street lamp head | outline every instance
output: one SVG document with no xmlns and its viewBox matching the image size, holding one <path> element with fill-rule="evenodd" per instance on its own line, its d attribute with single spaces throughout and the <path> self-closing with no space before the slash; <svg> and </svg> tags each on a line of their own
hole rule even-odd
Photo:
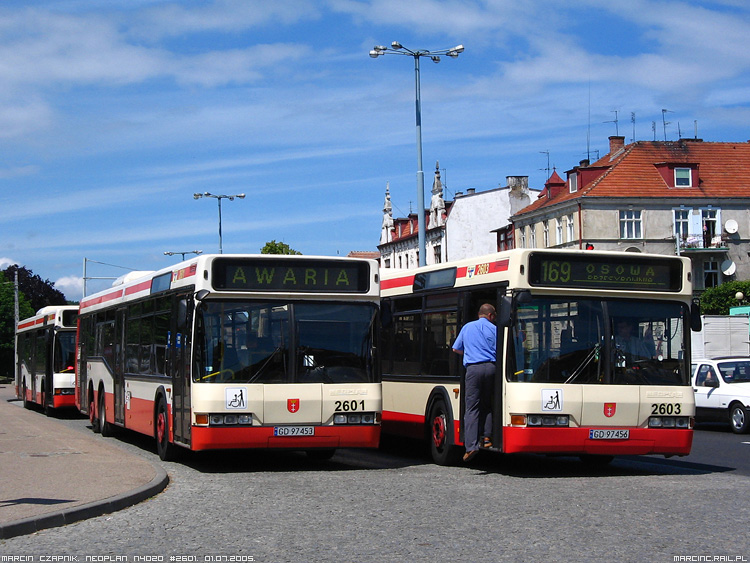
<svg viewBox="0 0 750 563">
<path fill-rule="evenodd" d="M 243 199 L 245 198 L 245 194 L 243 192 L 242 194 L 238 194 L 237 196 L 239 199 Z"/>
<path fill-rule="evenodd" d="M 199 193 L 194 193 L 194 199 L 199 199 L 203 197 L 203 194 Z"/>
<path fill-rule="evenodd" d="M 463 45 L 459 45 L 455 47 L 451 50 L 457 53 L 461 53 L 464 52 L 464 47 Z"/>
<path fill-rule="evenodd" d="M 393 41 L 391 45 L 392 48 L 396 50 L 402 49 L 403 47 L 399 42 L 395 41 Z"/>
<path fill-rule="evenodd" d="M 431 60 L 435 63 L 439 63 L 441 59 L 440 58 L 439 56 L 433 55 L 432 57 L 431 55 Z"/>
<path fill-rule="evenodd" d="M 369 56 L 372 58 L 377 58 L 384 53 L 377 50 L 372 50 L 369 52 Z"/>
</svg>

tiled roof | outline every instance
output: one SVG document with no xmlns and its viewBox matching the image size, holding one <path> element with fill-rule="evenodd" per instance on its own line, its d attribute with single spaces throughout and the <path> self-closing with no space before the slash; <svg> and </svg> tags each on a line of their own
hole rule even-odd
<svg viewBox="0 0 750 563">
<path fill-rule="evenodd" d="M 519 212 L 518 216 L 552 205 L 579 198 L 614 197 L 664 198 L 720 198 L 737 197 L 750 199 L 750 143 L 704 142 L 697 140 L 682 140 L 673 142 L 660 142 L 638 141 L 600 159 L 588 167 L 579 168 L 579 189 L 573 193 L 566 189 L 549 191 L 553 197 L 547 197 L 547 190 L 534 202 Z M 698 181 L 693 187 L 671 187 L 665 180 L 662 169 L 681 165 L 696 168 Z"/>
</svg>

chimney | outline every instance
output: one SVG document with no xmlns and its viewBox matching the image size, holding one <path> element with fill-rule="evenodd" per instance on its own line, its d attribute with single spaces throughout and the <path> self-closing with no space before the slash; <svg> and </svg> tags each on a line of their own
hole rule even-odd
<svg viewBox="0 0 750 563">
<path fill-rule="evenodd" d="M 467 195 L 475 194 L 475 188 L 468 188 L 467 191 Z"/>
<path fill-rule="evenodd" d="M 610 150 L 608 154 L 613 155 L 624 148 L 624 144 L 625 136 L 609 136 L 610 146 Z"/>
<path fill-rule="evenodd" d="M 580 161 L 579 166 L 582 168 L 588 167 L 590 165 L 590 161 L 587 159 L 585 159 Z"/>
</svg>

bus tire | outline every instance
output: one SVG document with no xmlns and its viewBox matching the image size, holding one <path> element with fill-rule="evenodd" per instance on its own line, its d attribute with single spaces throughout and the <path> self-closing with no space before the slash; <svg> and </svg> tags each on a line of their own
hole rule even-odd
<svg viewBox="0 0 750 563">
<path fill-rule="evenodd" d="M 729 412 L 729 418 L 732 431 L 738 434 L 747 433 L 750 429 L 750 413 L 740 402 L 735 402 L 730 405 Z"/>
<path fill-rule="evenodd" d="M 89 420 L 91 424 L 92 431 L 95 433 L 100 433 L 100 422 L 96 415 L 96 406 L 94 398 L 95 396 L 91 388 L 89 391 L 89 402 L 88 400 L 89 408 Z"/>
<path fill-rule="evenodd" d="M 102 389 L 99 395 L 99 426 L 100 432 L 103 437 L 111 437 L 113 434 L 113 429 L 111 423 L 107 422 L 106 417 L 106 400 L 104 390 Z"/>
<path fill-rule="evenodd" d="M 444 466 L 457 464 L 461 456 L 461 449 L 453 444 L 454 440 L 447 409 L 443 400 L 440 399 L 435 401 L 430 409 L 428 418 L 429 428 L 428 427 L 431 458 L 436 464 Z"/>
<path fill-rule="evenodd" d="M 48 396 L 48 392 L 46 388 L 47 386 L 46 381 L 42 381 L 42 402 L 43 410 L 44 414 L 48 417 L 52 416 L 54 410 L 52 406 L 48 402 L 49 400 L 53 400 L 53 396 Z"/>
<path fill-rule="evenodd" d="M 154 430 L 155 434 L 156 446 L 157 453 L 162 461 L 173 461 L 176 457 L 176 446 L 169 441 L 170 425 L 166 401 L 163 395 L 160 395 L 158 399 L 155 414 Z"/>
<path fill-rule="evenodd" d="M 27 397 L 27 389 L 25 379 L 22 386 L 22 403 L 24 408 L 26 409 L 30 409 L 31 405 Z"/>
</svg>

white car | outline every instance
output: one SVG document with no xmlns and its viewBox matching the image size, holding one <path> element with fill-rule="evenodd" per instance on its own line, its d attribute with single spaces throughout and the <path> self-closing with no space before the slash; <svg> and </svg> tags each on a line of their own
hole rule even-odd
<svg viewBox="0 0 750 563">
<path fill-rule="evenodd" d="M 695 394 L 696 410 L 696 420 L 701 421 L 714 421 L 729 422 L 731 429 L 736 433 L 745 433 L 750 431 L 750 357 L 721 357 L 712 359 L 701 359 L 693 360 L 692 368 L 693 376 L 692 383 Z"/>
</svg>

